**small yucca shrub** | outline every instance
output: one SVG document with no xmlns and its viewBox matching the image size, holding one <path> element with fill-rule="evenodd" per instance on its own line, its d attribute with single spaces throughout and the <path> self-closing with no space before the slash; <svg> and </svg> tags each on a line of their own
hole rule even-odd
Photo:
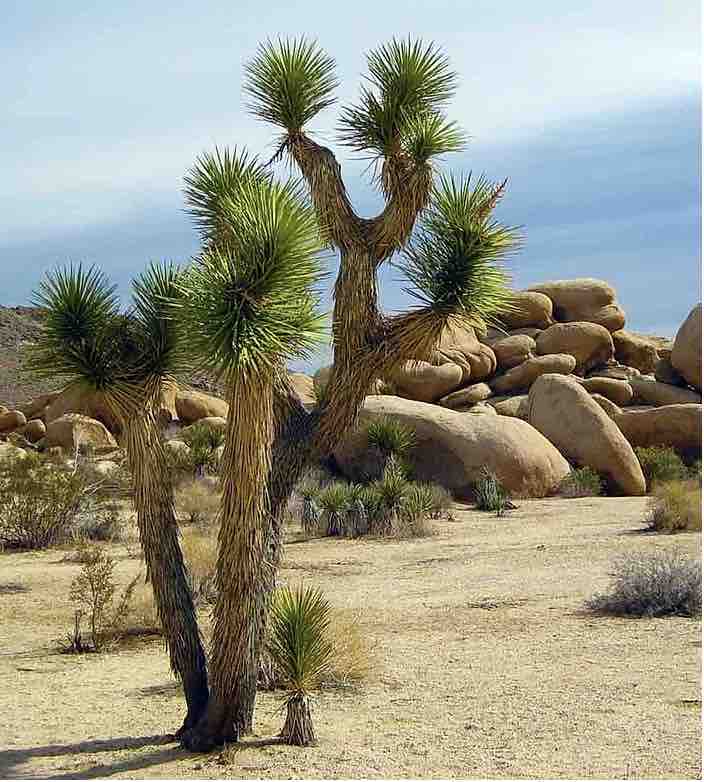
<svg viewBox="0 0 704 782">
<path fill-rule="evenodd" d="M 310 695 L 319 685 L 329 667 L 333 654 L 333 648 L 329 636 L 331 612 L 330 605 L 319 590 L 311 587 L 305 589 L 300 585 L 295 591 L 287 587 L 278 589 L 274 592 L 270 609 L 270 631 L 268 643 L 268 653 L 279 672 L 289 693 L 286 720 L 280 736 L 283 741 L 291 745 L 306 746 L 316 742 L 310 707 Z"/>
<path fill-rule="evenodd" d="M 683 480 L 689 476 L 687 468 L 678 454 L 672 447 L 656 446 L 649 447 L 638 447 L 634 449 L 642 469 L 649 492 L 657 482 Z"/>
<path fill-rule="evenodd" d="M 216 471 L 218 466 L 217 449 L 224 444 L 225 436 L 224 431 L 199 420 L 182 431 L 181 438 L 190 448 L 190 459 L 194 467 L 197 476 L 202 477 L 207 470 Z"/>
<path fill-rule="evenodd" d="M 697 480 L 675 480 L 655 483 L 653 490 L 653 496 L 649 503 L 646 521 L 653 530 L 660 532 L 673 533 L 685 531 L 697 531 L 702 529 L 701 483 Z"/>
<path fill-rule="evenodd" d="M 369 447 L 376 447 L 386 456 L 405 457 L 417 443 L 413 430 L 394 419 L 387 416 L 383 416 L 367 424 L 367 439 Z"/>
<path fill-rule="evenodd" d="M 350 499 L 350 491 L 347 483 L 337 481 L 329 485 L 319 493 L 317 502 L 321 510 L 322 522 L 326 530 L 326 534 L 332 536 L 341 536 L 345 534 L 346 527 L 345 522 Z"/>
<path fill-rule="evenodd" d="M 509 508 L 510 503 L 508 494 L 496 476 L 488 470 L 484 470 L 475 487 L 475 494 L 476 508 L 479 510 L 491 511 L 500 516 Z"/>
<path fill-rule="evenodd" d="M 612 585 L 610 591 L 596 595 L 587 601 L 587 606 L 596 612 L 616 615 L 650 617 L 677 615 L 692 617 L 701 615 L 701 562 L 687 557 L 684 553 L 672 551 L 656 551 L 647 553 L 628 554 L 616 560 L 612 574 Z"/>
<path fill-rule="evenodd" d="M 594 496 L 598 496 L 602 494 L 603 488 L 603 483 L 601 478 L 598 473 L 589 467 L 581 467 L 571 471 L 569 475 L 564 478 L 560 485 L 559 490 L 560 495 L 571 498 Z"/>
</svg>

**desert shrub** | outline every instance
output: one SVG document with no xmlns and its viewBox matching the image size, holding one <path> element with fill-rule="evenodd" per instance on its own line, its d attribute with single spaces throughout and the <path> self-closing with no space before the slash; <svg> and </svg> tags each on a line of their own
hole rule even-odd
<svg viewBox="0 0 704 782">
<path fill-rule="evenodd" d="M 664 481 L 682 480 L 688 477 L 688 470 L 680 457 L 672 447 L 656 446 L 649 447 L 638 447 L 634 449 L 642 469 L 649 492 L 656 483 Z"/>
<path fill-rule="evenodd" d="M 80 638 L 79 627 L 81 613 L 86 612 L 90 626 L 93 648 L 96 652 L 101 649 L 106 629 L 110 623 L 112 603 L 115 591 L 114 573 L 115 561 L 97 546 L 83 543 L 80 547 L 80 559 L 83 563 L 81 570 L 71 584 L 69 596 L 71 601 L 77 605 L 76 633 Z"/>
<path fill-rule="evenodd" d="M 74 523 L 87 495 L 87 488 L 81 473 L 61 469 L 33 454 L 29 454 L 22 460 L 3 461 L 0 465 L 0 543 L 8 548 L 41 549 L 66 541 L 72 536 Z"/>
<path fill-rule="evenodd" d="M 367 424 L 367 440 L 369 447 L 376 447 L 386 456 L 405 457 L 416 444 L 415 434 L 413 430 L 394 419 L 387 416 L 383 416 Z"/>
<path fill-rule="evenodd" d="M 225 435 L 221 429 L 200 421 L 195 423 L 182 432 L 181 438 L 190 447 L 190 458 L 198 476 L 203 476 L 206 471 L 215 472 L 218 466 L 217 449 L 224 443 Z"/>
<path fill-rule="evenodd" d="M 448 490 L 438 484 L 430 483 L 425 484 L 430 494 L 431 502 L 431 509 L 430 516 L 434 519 L 439 519 L 444 515 L 448 514 L 453 502 L 452 496 Z"/>
<path fill-rule="evenodd" d="M 656 551 L 652 552 L 625 555 L 617 560 L 612 574 L 613 582 L 609 592 L 595 595 L 586 603 L 590 609 L 601 613 L 627 616 L 654 617 L 676 615 L 693 617 L 701 614 L 701 561 L 687 558 L 684 553 L 672 551 Z"/>
<path fill-rule="evenodd" d="M 701 483 L 693 478 L 685 481 L 679 480 L 674 480 L 656 483 L 653 490 L 653 496 L 650 500 L 646 520 L 650 527 L 659 532 L 673 533 L 683 531 L 696 531 L 702 529 Z"/>
<path fill-rule="evenodd" d="M 323 489 L 318 495 L 317 502 L 321 511 L 321 522 L 326 534 L 332 536 L 343 536 L 346 532 L 346 515 L 351 501 L 351 497 L 349 485 L 340 481 L 336 481 Z"/>
<path fill-rule="evenodd" d="M 175 506 L 178 514 L 187 522 L 193 524 L 204 524 L 212 522 L 218 513 L 220 505 L 220 498 L 219 494 L 210 483 L 209 480 L 189 480 L 179 485 L 175 492 Z"/>
<path fill-rule="evenodd" d="M 182 549 L 186 564 L 189 582 L 195 602 L 197 606 L 214 604 L 216 597 L 216 576 L 217 542 L 214 536 L 203 534 L 195 530 L 188 530 L 183 533 L 182 544 Z"/>
<path fill-rule="evenodd" d="M 570 498 L 597 496 L 601 495 L 603 490 L 603 485 L 602 480 L 598 473 L 589 467 L 581 467 L 571 471 L 569 475 L 564 478 L 559 487 L 559 492 L 562 496 Z"/>
<path fill-rule="evenodd" d="M 477 509 L 495 512 L 499 516 L 503 515 L 510 504 L 508 494 L 496 476 L 488 470 L 484 470 L 483 473 L 475 485 L 475 500 Z"/>
<path fill-rule="evenodd" d="M 125 524 L 120 512 L 119 506 L 113 502 L 98 502 L 94 501 L 88 503 L 86 508 L 77 515 L 74 530 L 74 537 L 92 541 L 119 542 L 123 540 Z"/>
</svg>

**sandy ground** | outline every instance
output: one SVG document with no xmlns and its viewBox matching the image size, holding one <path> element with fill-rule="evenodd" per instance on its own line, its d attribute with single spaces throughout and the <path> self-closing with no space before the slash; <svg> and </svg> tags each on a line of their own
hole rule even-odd
<svg viewBox="0 0 704 782">
<path fill-rule="evenodd" d="M 679 547 L 699 556 L 699 535 L 655 536 L 639 532 L 646 500 L 638 498 L 525 501 L 505 519 L 460 508 L 453 521 L 438 523 L 435 537 L 406 542 L 318 540 L 287 544 L 282 578 L 292 584 L 302 579 L 322 586 L 336 607 L 362 611 L 362 629 L 373 645 L 377 663 L 374 677 L 355 691 L 326 690 L 315 701 L 319 746 L 300 750 L 271 742 L 283 723 L 280 695 L 262 692 L 257 701 L 256 735 L 237 747 L 207 756 L 188 755 L 165 735 L 179 725 L 183 708 L 160 643 L 155 641 L 110 654 L 69 656 L 51 652 L 51 641 L 69 629 L 71 610 L 66 593 L 78 566 L 62 561 L 65 552 L 0 554 L 0 584 L 23 584 L 29 592 L 0 591 L 2 649 L 0 653 L 0 777 L 444 777 L 700 777 L 700 622 L 685 618 L 644 620 L 595 617 L 581 610 L 584 599 L 607 585 L 610 564 L 616 553 Z M 115 546 L 125 581 L 139 565 Z"/>
</svg>

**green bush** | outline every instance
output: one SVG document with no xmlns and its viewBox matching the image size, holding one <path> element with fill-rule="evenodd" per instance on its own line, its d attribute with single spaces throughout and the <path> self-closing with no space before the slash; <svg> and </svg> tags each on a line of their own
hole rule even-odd
<svg viewBox="0 0 704 782">
<path fill-rule="evenodd" d="M 224 444 L 225 435 L 222 429 L 208 424 L 201 420 L 184 429 L 180 438 L 190 447 L 190 458 L 198 476 L 203 476 L 206 471 L 214 472 L 218 469 L 217 449 Z"/>
<path fill-rule="evenodd" d="M 562 481 L 559 488 L 559 492 L 562 496 L 571 498 L 593 496 L 598 496 L 602 494 L 603 488 L 602 480 L 598 473 L 589 467 L 583 467 L 572 470 L 568 476 Z"/>
<path fill-rule="evenodd" d="M 317 503 L 321 511 L 321 521 L 327 535 L 332 536 L 343 536 L 346 532 L 346 516 L 351 498 L 349 485 L 338 480 L 325 488 L 318 494 Z"/>
<path fill-rule="evenodd" d="M 692 617 L 701 615 L 701 562 L 696 559 L 690 559 L 683 553 L 662 550 L 643 554 L 629 554 L 617 559 L 612 575 L 613 581 L 610 592 L 596 595 L 587 602 L 587 607 L 599 613 L 627 616 L 654 617 L 676 615 Z"/>
<path fill-rule="evenodd" d="M 494 512 L 499 516 L 503 515 L 509 506 L 509 498 L 508 494 L 495 475 L 488 470 L 484 470 L 482 475 L 475 485 L 475 493 L 476 509 Z"/>
<path fill-rule="evenodd" d="M 394 419 L 387 416 L 383 416 L 367 424 L 367 439 L 369 447 L 377 447 L 386 457 L 393 456 L 400 458 L 407 456 L 417 442 L 413 430 Z"/>
<path fill-rule="evenodd" d="M 665 481 L 684 480 L 689 476 L 689 471 L 678 454 L 672 447 L 656 446 L 649 447 L 638 447 L 634 449 L 645 477 L 648 490 L 650 491 L 656 483 Z"/>
<path fill-rule="evenodd" d="M 659 482 L 654 486 L 653 495 L 650 501 L 647 522 L 652 529 L 658 532 L 672 533 L 686 531 L 700 531 L 702 526 L 701 483 L 695 479 L 690 479 L 685 481 L 679 480 Z"/>
<path fill-rule="evenodd" d="M 85 504 L 88 488 L 81 473 L 61 468 L 33 454 L 28 454 L 24 459 L 6 460 L 0 463 L 0 544 L 8 548 L 41 549 L 67 541 L 74 535 L 76 518 Z"/>
</svg>

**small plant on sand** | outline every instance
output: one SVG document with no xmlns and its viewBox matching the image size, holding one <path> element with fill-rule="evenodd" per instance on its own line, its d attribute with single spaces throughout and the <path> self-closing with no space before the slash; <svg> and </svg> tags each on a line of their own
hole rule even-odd
<svg viewBox="0 0 704 782">
<path fill-rule="evenodd" d="M 72 536 L 74 523 L 86 497 L 86 486 L 81 475 L 76 472 L 61 469 L 33 454 L 28 454 L 24 459 L 8 460 L 0 462 L 0 544 L 7 548 L 32 549 L 43 549 L 66 541 Z"/>
<path fill-rule="evenodd" d="M 476 484 L 475 491 L 476 509 L 495 512 L 497 516 L 502 516 L 506 510 L 516 507 L 510 502 L 508 494 L 496 476 L 492 473 L 485 469 Z"/>
<path fill-rule="evenodd" d="M 217 555 L 217 541 L 214 536 L 205 534 L 196 530 L 186 530 L 183 535 L 182 542 L 182 548 L 187 568 L 188 578 L 196 606 L 211 605 L 215 603 L 217 593 L 216 588 L 215 572 Z"/>
<path fill-rule="evenodd" d="M 600 613 L 625 616 L 655 617 L 675 615 L 693 617 L 701 615 L 701 562 L 687 557 L 682 551 L 658 551 L 625 555 L 616 560 L 612 575 L 613 582 L 609 592 L 595 595 L 587 603 L 587 608 Z"/>
<path fill-rule="evenodd" d="M 295 591 L 286 587 L 275 590 L 270 611 L 271 628 L 268 647 L 269 654 L 282 676 L 289 693 L 287 700 L 287 714 L 281 737 L 284 742 L 293 745 L 306 746 L 316 742 L 310 706 L 310 694 L 318 687 L 329 665 L 333 652 L 333 648 L 328 636 L 331 612 L 330 605 L 319 590 L 300 586 Z"/>
<path fill-rule="evenodd" d="M 181 484 L 175 491 L 175 504 L 177 512 L 184 522 L 192 524 L 207 524 L 213 522 L 219 509 L 220 499 L 218 492 L 209 480 L 189 480 Z"/>
<path fill-rule="evenodd" d="M 321 510 L 321 520 L 328 536 L 343 536 L 346 531 L 346 515 L 349 506 L 350 494 L 348 485 L 340 480 L 329 485 L 319 493 L 317 502 Z"/>
<path fill-rule="evenodd" d="M 115 591 L 114 571 L 115 561 L 97 546 L 81 543 L 79 547 L 80 560 L 83 564 L 81 570 L 72 583 L 69 596 L 71 601 L 77 605 L 77 610 L 87 614 L 90 626 L 93 648 L 96 652 L 101 650 L 106 629 L 110 622 L 112 604 Z"/>
<path fill-rule="evenodd" d="M 698 531 L 702 529 L 702 508 L 701 485 L 698 480 L 673 480 L 656 483 L 653 488 L 653 495 L 649 503 L 646 521 L 652 529 L 658 532 L 672 533 L 690 531 Z"/>
<path fill-rule="evenodd" d="M 634 449 L 646 480 L 648 491 L 651 491 L 655 483 L 666 481 L 683 480 L 689 477 L 688 469 L 673 447 L 655 446 L 649 447 L 638 447 Z"/>
<path fill-rule="evenodd" d="M 597 496 L 601 495 L 603 490 L 603 483 L 598 473 L 589 467 L 581 467 L 571 471 L 569 475 L 564 478 L 560 485 L 559 490 L 560 495 L 570 498 Z"/>
<path fill-rule="evenodd" d="M 203 421 L 199 421 L 183 430 L 181 438 L 190 447 L 190 457 L 195 469 L 196 476 L 200 478 L 204 477 L 206 471 L 216 471 L 218 464 L 217 449 L 224 444 L 225 436 L 224 431 Z"/>
</svg>

